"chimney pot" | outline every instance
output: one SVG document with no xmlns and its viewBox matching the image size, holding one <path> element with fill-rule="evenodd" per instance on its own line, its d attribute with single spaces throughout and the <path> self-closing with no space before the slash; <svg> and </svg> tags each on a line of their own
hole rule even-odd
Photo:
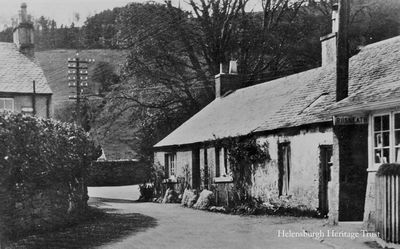
<svg viewBox="0 0 400 249">
<path fill-rule="evenodd" d="M 20 52 L 30 57 L 33 57 L 34 53 L 34 42 L 33 23 L 29 20 L 31 19 L 27 14 L 27 6 L 26 2 L 21 4 L 21 9 L 19 12 L 19 17 L 17 21 L 13 22 L 14 27 L 13 38 L 14 43 L 16 44 Z"/>
<path fill-rule="evenodd" d="M 334 4 L 332 7 L 332 33 L 337 33 L 339 28 L 338 25 L 339 27 L 339 17 L 338 8 L 338 4 Z"/>
<path fill-rule="evenodd" d="M 229 74 L 238 74 L 237 65 L 237 61 L 235 60 L 231 60 L 229 66 Z"/>
<path fill-rule="evenodd" d="M 339 25 L 339 21 L 338 4 L 333 4 L 332 7 L 332 32 L 329 34 L 325 36 L 321 37 L 320 42 L 321 40 L 321 44 L 322 52 L 321 50 L 322 62 L 322 67 L 330 65 L 335 65 L 336 63 L 337 49 L 337 34 Z"/>
<path fill-rule="evenodd" d="M 223 73 L 222 69 L 224 65 L 220 64 L 220 68 L 221 70 L 219 74 L 215 76 L 215 92 L 216 98 L 222 97 L 223 96 L 227 93 L 231 91 L 234 91 L 242 87 L 242 81 L 240 76 L 237 71 L 237 61 L 230 61 L 229 69 L 229 73 L 227 74 Z"/>
</svg>

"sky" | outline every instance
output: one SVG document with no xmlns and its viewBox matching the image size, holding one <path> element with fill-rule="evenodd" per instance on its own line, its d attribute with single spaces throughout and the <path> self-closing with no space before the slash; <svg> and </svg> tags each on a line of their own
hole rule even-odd
<svg viewBox="0 0 400 249">
<path fill-rule="evenodd" d="M 74 20 L 75 13 L 79 13 L 80 17 L 79 25 L 85 21 L 87 17 L 95 14 L 107 9 L 124 6 L 134 0 L 0 0 L 0 30 L 4 29 L 4 25 L 11 26 L 11 18 L 16 17 L 22 3 L 25 2 L 27 5 L 28 14 L 32 15 L 35 18 L 42 16 L 48 17 L 56 20 L 58 27 L 62 24 L 71 24 Z"/>
<path fill-rule="evenodd" d="M 79 26 L 83 24 L 86 18 L 107 9 L 112 9 L 115 7 L 121 7 L 126 5 L 131 2 L 145 2 L 145 0 L 0 0 L 0 30 L 3 30 L 7 26 L 11 26 L 11 18 L 16 18 L 22 2 L 26 2 L 28 14 L 32 15 L 35 19 L 41 16 L 56 20 L 58 27 L 62 24 L 70 25 L 73 22 Z M 187 4 L 188 0 L 172 0 L 172 4 L 177 7 L 180 3 L 180 6 L 185 9 L 190 9 L 189 5 Z M 261 0 L 250 0 L 248 6 L 250 9 L 257 8 Z M 74 17 L 77 12 L 81 18 L 78 23 Z M 156 2 L 164 3 L 164 0 L 152 0 Z"/>
</svg>

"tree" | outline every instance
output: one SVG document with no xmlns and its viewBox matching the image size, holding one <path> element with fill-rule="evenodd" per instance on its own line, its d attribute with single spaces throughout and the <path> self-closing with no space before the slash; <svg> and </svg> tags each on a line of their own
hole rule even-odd
<svg viewBox="0 0 400 249">
<path fill-rule="evenodd" d="M 279 1 L 267 4 L 263 13 L 245 13 L 246 0 L 203 0 L 198 4 L 192 1 L 193 14 L 174 7 L 169 2 L 165 5 L 150 3 L 143 4 L 133 3 L 122 9 L 117 22 L 118 36 L 118 45 L 131 51 L 121 77 L 121 82 L 108 97 L 108 110 L 113 110 L 113 116 L 131 114 L 138 131 L 138 138 L 143 136 L 144 145 L 147 149 L 162 137 L 202 108 L 214 98 L 214 75 L 218 73 L 220 63 L 226 63 L 232 58 L 238 58 L 241 62 L 241 73 L 275 71 L 280 69 L 276 66 L 285 59 L 276 52 L 283 54 L 290 41 L 290 35 L 286 34 L 286 39 L 275 39 L 280 30 L 288 31 L 303 2 Z M 272 42 L 259 42 L 266 37 Z"/>
<path fill-rule="evenodd" d="M 87 18 L 83 27 L 83 31 L 85 42 L 85 47 L 90 48 L 98 48 L 96 49 L 105 48 L 117 48 L 116 39 L 115 40 L 117 31 L 115 21 L 120 12 L 120 8 L 115 8 L 112 10 L 106 10 L 102 12 L 91 17 Z"/>
<path fill-rule="evenodd" d="M 101 61 L 97 63 L 96 63 L 95 67 L 93 71 L 94 71 L 92 78 L 92 81 L 101 83 L 100 84 L 99 93 L 100 95 L 104 95 L 111 91 L 112 90 L 112 86 L 117 84 L 119 81 L 119 77 L 110 63 Z"/>
<path fill-rule="evenodd" d="M 0 41 L 3 42 L 13 42 L 13 29 L 12 27 L 8 27 L 6 28 L 2 31 L 0 33 Z"/>
<path fill-rule="evenodd" d="M 332 0 L 311 1 L 269 0 L 263 1 L 263 10 L 259 12 L 246 12 L 247 0 L 194 0 L 189 2 L 192 8 L 190 12 L 173 7 L 169 1 L 165 5 L 152 3 L 141 4 L 135 3 L 122 8 L 116 20 L 116 37 L 118 46 L 129 50 L 130 52 L 120 78 L 121 82 L 116 85 L 113 92 L 107 96 L 107 102 L 103 116 L 114 121 L 119 117 L 130 123 L 135 131 L 139 149 L 146 157 L 151 157 L 151 146 L 214 99 L 214 75 L 219 72 L 220 63 L 226 64 L 231 59 L 237 59 L 239 63 L 239 73 L 245 76 L 243 86 L 247 86 L 320 66 L 320 37 L 330 33 Z M 352 19 L 352 28 L 359 31 L 351 38 L 352 54 L 357 53 L 357 46 L 371 34 L 378 39 L 395 34 L 394 29 L 385 27 L 391 23 L 397 23 L 398 18 L 392 10 L 400 4 L 390 0 L 384 7 L 365 1 L 353 0 Z M 377 24 L 371 21 L 381 19 Z"/>
</svg>

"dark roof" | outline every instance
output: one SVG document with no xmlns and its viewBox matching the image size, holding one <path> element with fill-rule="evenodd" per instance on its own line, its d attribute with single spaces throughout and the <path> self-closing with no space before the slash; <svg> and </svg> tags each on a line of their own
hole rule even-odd
<svg viewBox="0 0 400 249">
<path fill-rule="evenodd" d="M 35 60 L 29 58 L 23 54 L 18 51 L 16 45 L 12 43 L 8 43 L 0 42 L 0 92 L 23 93 L 32 93 L 33 89 L 33 79 L 36 83 L 36 92 L 40 94 L 53 94 L 49 86 L 42 70 L 38 65 Z"/>
<path fill-rule="evenodd" d="M 158 147 L 187 144 L 212 140 L 218 138 L 246 135 L 253 132 L 265 131 L 331 121 L 331 116 L 326 114 L 329 110 L 328 106 L 335 104 L 335 88 L 336 82 L 335 67 L 321 67 L 286 77 L 238 90 L 225 97 L 216 99 L 154 146 Z M 396 80 L 399 76 L 400 64 L 400 36 L 391 39 L 366 46 L 356 55 L 350 59 L 349 95 L 351 95 L 363 89 L 379 85 L 382 80 L 386 83 L 386 79 Z M 392 88 L 387 84 L 388 89 Z"/>
</svg>

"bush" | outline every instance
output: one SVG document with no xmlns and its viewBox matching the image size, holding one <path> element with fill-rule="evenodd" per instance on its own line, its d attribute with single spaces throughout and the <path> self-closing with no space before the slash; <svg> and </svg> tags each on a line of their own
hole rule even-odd
<svg viewBox="0 0 400 249">
<path fill-rule="evenodd" d="M 303 217 L 307 217 L 322 218 L 318 211 L 310 209 L 304 206 L 293 205 L 283 202 L 275 202 L 271 200 L 268 202 L 264 202 L 260 199 L 254 198 L 250 198 L 245 202 L 232 208 L 231 212 L 235 214 L 254 215 L 279 215 L 288 216 Z"/>
<path fill-rule="evenodd" d="M 151 184 L 144 183 L 144 184 L 139 185 L 140 194 L 139 201 L 151 201 L 153 200 L 154 192 L 154 186 Z"/>
<path fill-rule="evenodd" d="M 382 164 L 379 168 L 376 174 L 378 176 L 393 176 L 400 175 L 400 164 L 396 163 L 385 163 L 387 164 Z"/>
<path fill-rule="evenodd" d="M 0 116 L 0 203 L 2 203 L 0 209 L 0 231 L 12 233 L 35 229 L 37 230 L 49 228 L 67 221 L 75 213 L 86 208 L 88 197 L 85 182 L 90 162 L 98 158 L 101 152 L 88 138 L 87 134 L 81 129 L 74 125 L 17 114 L 6 113 Z"/>
</svg>

